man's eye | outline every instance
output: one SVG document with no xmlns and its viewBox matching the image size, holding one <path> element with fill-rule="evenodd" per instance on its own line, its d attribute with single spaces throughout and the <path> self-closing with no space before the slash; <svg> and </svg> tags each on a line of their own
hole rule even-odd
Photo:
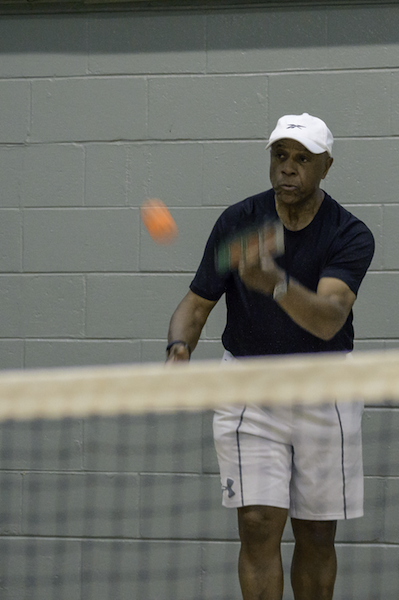
<svg viewBox="0 0 399 600">
<path fill-rule="evenodd" d="M 305 156 L 301 156 L 300 159 L 301 162 L 304 163 L 308 162 L 308 158 Z"/>
</svg>

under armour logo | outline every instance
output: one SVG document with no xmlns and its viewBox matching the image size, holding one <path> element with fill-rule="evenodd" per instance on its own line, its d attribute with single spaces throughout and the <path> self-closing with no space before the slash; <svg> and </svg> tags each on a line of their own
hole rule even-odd
<svg viewBox="0 0 399 600">
<path fill-rule="evenodd" d="M 229 499 L 235 495 L 235 493 L 232 489 L 233 483 L 234 485 L 234 480 L 228 478 L 226 482 L 227 484 L 226 486 L 222 486 L 222 491 L 227 491 Z"/>
<path fill-rule="evenodd" d="M 298 124 L 288 124 L 287 129 L 291 129 L 300 128 L 298 129 L 306 128 L 306 126 Z"/>
</svg>

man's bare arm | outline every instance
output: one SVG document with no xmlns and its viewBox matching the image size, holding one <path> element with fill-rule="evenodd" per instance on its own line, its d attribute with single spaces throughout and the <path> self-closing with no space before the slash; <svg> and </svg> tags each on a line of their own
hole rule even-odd
<svg viewBox="0 0 399 600">
<path fill-rule="evenodd" d="M 286 295 L 281 298 L 278 302 L 281 307 L 297 324 L 314 335 L 326 341 L 334 337 L 343 326 L 357 297 L 344 282 L 338 279 L 325 277 L 320 280 L 316 294 L 293 280 L 289 283 Z"/>
<path fill-rule="evenodd" d="M 177 341 L 184 342 L 173 344 L 169 349 L 167 358 L 167 362 L 180 361 L 188 360 L 192 351 L 194 350 L 197 344 L 202 330 L 211 311 L 217 302 L 207 300 L 197 295 L 190 290 L 180 303 L 171 318 L 168 335 L 168 344 Z"/>
</svg>

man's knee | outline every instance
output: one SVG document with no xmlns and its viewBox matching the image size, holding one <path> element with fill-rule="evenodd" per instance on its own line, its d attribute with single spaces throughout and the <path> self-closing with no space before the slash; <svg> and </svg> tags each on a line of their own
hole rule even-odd
<svg viewBox="0 0 399 600">
<path fill-rule="evenodd" d="M 304 544 L 320 548 L 334 546 L 336 527 L 336 521 L 317 521 L 292 519 L 292 526 L 295 539 L 297 544 Z"/>
<path fill-rule="evenodd" d="M 270 541 L 280 543 L 287 517 L 287 510 L 275 507 L 261 506 L 250 506 L 238 508 L 238 519 L 240 538 L 243 543 L 248 543 L 261 544 Z"/>
</svg>

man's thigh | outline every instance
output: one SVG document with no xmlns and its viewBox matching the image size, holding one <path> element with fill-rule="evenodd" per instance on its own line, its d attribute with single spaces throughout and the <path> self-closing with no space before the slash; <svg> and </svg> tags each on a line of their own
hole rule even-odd
<svg viewBox="0 0 399 600">
<path fill-rule="evenodd" d="M 289 438 L 291 416 L 286 412 L 287 419 L 278 419 L 264 409 L 252 406 L 240 407 L 233 406 L 216 411 L 214 419 L 214 438 L 219 464 L 223 494 L 223 506 L 232 507 L 261 505 L 288 509 L 290 504 L 289 492 L 292 464 L 292 445 L 284 442 Z"/>
<path fill-rule="evenodd" d="M 290 516 L 299 519 L 310 520 L 331 521 L 362 516 L 363 512 L 363 476 L 361 430 L 362 405 L 354 403 L 341 405 L 333 404 L 317 407 L 295 409 L 295 429 L 293 435 L 293 464 L 290 488 Z"/>
</svg>

